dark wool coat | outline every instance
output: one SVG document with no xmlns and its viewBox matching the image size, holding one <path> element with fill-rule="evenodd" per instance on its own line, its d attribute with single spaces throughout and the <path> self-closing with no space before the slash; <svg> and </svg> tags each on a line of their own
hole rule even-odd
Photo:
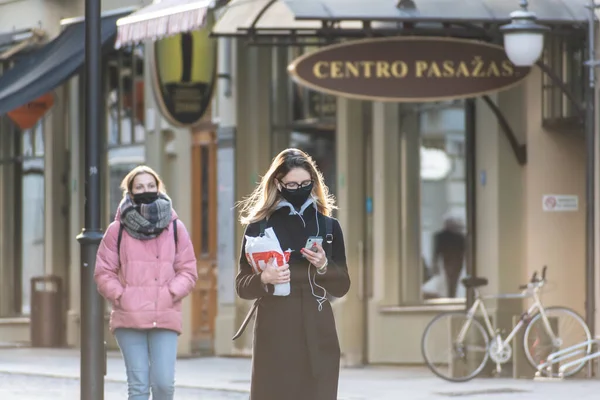
<svg viewBox="0 0 600 400">
<path fill-rule="evenodd" d="M 324 302 L 321 311 L 311 289 L 308 276 L 309 262 L 301 256 L 300 249 L 304 247 L 308 237 L 317 235 L 318 226 L 316 209 L 311 205 L 300 215 L 288 207 L 280 208 L 268 219 L 267 226 L 274 229 L 283 250 L 293 249 L 289 264 L 291 273 L 291 294 L 285 297 L 273 295 L 274 285 L 263 286 L 259 275 L 255 275 L 244 253 L 246 239 L 243 240 L 239 272 L 236 278 L 236 291 L 242 299 L 261 299 L 257 311 L 254 329 L 252 381 L 250 400 L 337 400 L 340 359 L 340 350 L 332 308 L 328 301 Z M 333 241 L 328 259 L 328 268 L 326 274 L 318 275 L 314 266 L 310 268 L 311 277 L 316 273 L 315 282 L 336 298 L 344 297 L 350 286 L 343 235 L 339 222 L 333 218 L 332 225 Z M 260 233 L 260 223 L 253 223 L 247 227 L 245 235 L 256 238 Z M 323 290 L 313 285 L 314 291 L 319 297 L 324 296 Z M 319 236 L 325 237 L 326 232 L 319 232 Z M 329 248 L 324 241 L 325 252 Z"/>
</svg>

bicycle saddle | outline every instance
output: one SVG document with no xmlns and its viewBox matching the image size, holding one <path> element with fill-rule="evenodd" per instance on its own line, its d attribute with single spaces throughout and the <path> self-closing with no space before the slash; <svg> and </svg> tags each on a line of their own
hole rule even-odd
<svg viewBox="0 0 600 400">
<path fill-rule="evenodd" d="M 485 286 L 488 284 L 488 280 L 486 278 L 480 277 L 473 277 L 469 276 L 461 280 L 465 287 L 470 288 L 475 288 Z"/>
</svg>

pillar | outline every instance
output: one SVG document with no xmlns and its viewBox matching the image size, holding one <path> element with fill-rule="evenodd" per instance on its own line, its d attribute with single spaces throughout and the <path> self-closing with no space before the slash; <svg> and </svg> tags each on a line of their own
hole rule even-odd
<svg viewBox="0 0 600 400">
<path fill-rule="evenodd" d="M 67 84 L 68 96 L 67 104 L 68 132 L 68 143 L 70 171 L 68 177 L 69 203 L 68 215 L 69 221 L 68 229 L 69 273 L 68 285 L 69 295 L 67 322 L 67 344 L 74 347 L 78 347 L 80 343 L 80 286 L 80 245 L 75 237 L 81 232 L 84 220 L 84 185 L 83 164 L 84 151 L 83 128 L 82 107 L 80 103 L 82 93 L 80 77 L 76 76 Z"/>
<path fill-rule="evenodd" d="M 16 206 L 15 190 L 21 190 L 21 183 L 18 174 L 19 165 L 15 161 L 15 149 L 21 148 L 14 142 L 20 139 L 7 117 L 0 119 L 0 278 L 0 316 L 13 315 L 15 306 L 15 266 L 20 255 L 16 246 L 19 242 L 15 236 L 16 224 L 20 222 L 21 216 L 15 211 L 21 208 Z"/>
<path fill-rule="evenodd" d="M 272 153 L 275 154 L 289 147 L 290 138 L 288 129 L 285 129 L 289 124 L 292 119 L 292 109 L 293 105 L 292 96 L 292 84 L 290 84 L 289 76 L 287 72 L 287 64 L 288 66 L 290 48 L 286 46 L 275 46 L 272 50 L 272 63 L 273 61 L 272 80 L 278 84 L 271 85 L 273 90 L 272 115 L 273 125 L 280 129 L 273 129 L 271 142 L 272 148 Z"/>
<path fill-rule="evenodd" d="M 399 106 L 394 103 L 373 103 L 373 128 L 372 132 L 373 164 L 373 236 L 372 240 L 373 252 L 373 288 L 374 300 L 381 305 L 398 305 L 400 300 L 398 283 L 401 277 L 400 252 L 399 245 L 401 241 L 400 236 L 400 186 L 398 182 L 398 173 L 400 169 L 400 161 L 398 155 L 401 134 L 400 129 Z"/>
<path fill-rule="evenodd" d="M 401 108 L 400 125 L 400 136 L 399 157 L 400 161 L 399 174 L 401 205 L 399 223 L 402 234 L 400 240 L 400 262 L 402 274 L 400 278 L 400 289 L 395 300 L 397 304 L 415 304 L 419 302 L 421 297 L 420 288 L 421 276 L 420 272 L 421 258 L 421 210 L 420 145 L 421 141 L 420 137 L 419 114 L 410 106 Z"/>
<path fill-rule="evenodd" d="M 479 98 L 476 102 L 476 212 L 476 255 L 477 275 L 488 279 L 489 285 L 480 290 L 485 294 L 493 294 L 505 292 L 516 292 L 523 278 L 523 264 L 524 236 L 523 179 L 524 167 L 519 164 L 506 136 L 488 105 Z M 522 104 L 523 88 L 519 87 L 489 97 L 498 106 L 509 123 L 520 145 L 525 143 L 525 129 L 520 108 Z M 517 300 L 493 300 L 486 303 L 499 326 L 510 330 L 512 322 L 512 316 L 521 312 L 522 304 Z"/>
<path fill-rule="evenodd" d="M 352 284 L 349 293 L 343 298 L 333 303 L 342 353 L 342 364 L 348 366 L 354 366 L 362 364 L 364 357 L 365 346 L 364 342 L 366 321 L 363 309 L 364 294 L 363 279 L 364 272 L 365 214 L 365 179 L 364 174 L 365 164 L 363 125 L 363 106 L 361 102 L 339 97 L 337 105 L 337 135 L 336 140 L 338 185 L 337 196 L 339 208 L 338 213 L 338 218 L 344 233 L 348 268 Z"/>
<path fill-rule="evenodd" d="M 66 86 L 62 86 L 55 91 L 56 97 L 56 102 L 51 115 L 45 120 L 45 165 L 44 169 L 45 179 L 45 259 L 46 274 L 56 275 L 62 278 L 64 285 L 68 283 L 68 226 L 68 164 L 69 160 L 67 156 L 68 152 L 67 146 L 68 134 L 66 127 L 68 114 L 66 101 L 68 90 Z"/>
<path fill-rule="evenodd" d="M 216 114 L 213 119 L 219 121 L 219 126 L 217 132 L 217 170 L 218 178 L 217 203 L 218 249 L 217 254 L 218 276 L 218 306 L 215 327 L 215 355 L 230 355 L 232 346 L 231 338 L 235 328 L 235 292 L 233 284 L 237 270 L 237 257 L 239 256 L 236 237 L 237 215 L 235 208 L 235 169 L 236 151 L 235 147 L 237 115 L 236 110 L 236 88 L 237 76 L 235 67 L 237 58 L 235 49 L 237 45 L 233 38 L 219 39 L 219 54 L 218 67 L 219 75 L 229 76 L 220 80 L 217 87 L 214 110 Z"/>
<path fill-rule="evenodd" d="M 400 301 L 400 285 L 402 270 L 400 245 L 401 241 L 401 201 L 400 197 L 401 187 L 399 183 L 400 160 L 399 153 L 401 136 L 400 127 L 399 105 L 394 103 L 372 103 L 372 185 L 373 189 L 372 234 L 371 244 L 372 248 L 372 285 L 370 292 L 368 319 L 368 361 L 385 359 L 385 353 L 389 354 L 389 350 L 378 344 L 395 334 L 384 329 L 378 329 L 382 326 L 380 310 L 382 306 L 397 306 Z"/>
<path fill-rule="evenodd" d="M 267 47 L 250 46 L 242 42 L 237 42 L 236 71 L 235 89 L 237 93 L 235 101 L 237 112 L 235 146 L 235 199 L 239 201 L 250 194 L 268 168 L 272 159 L 271 144 L 271 115 L 270 110 L 271 98 L 269 89 L 272 85 L 271 68 L 271 49 Z M 248 354 L 251 348 L 252 328 L 250 325 L 244 335 L 235 342 L 235 353 Z M 252 303 L 236 298 L 235 330 L 240 325 Z M 236 223 L 235 243 L 236 255 L 235 268 L 236 274 L 238 269 L 237 259 L 244 229 L 240 224 Z M 237 209 L 235 215 L 236 221 L 239 216 Z"/>
</svg>

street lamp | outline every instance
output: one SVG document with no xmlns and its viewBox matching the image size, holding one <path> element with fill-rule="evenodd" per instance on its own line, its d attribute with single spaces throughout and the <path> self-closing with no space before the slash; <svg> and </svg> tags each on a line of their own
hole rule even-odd
<svg viewBox="0 0 600 400">
<path fill-rule="evenodd" d="M 549 29 L 547 26 L 536 24 L 537 19 L 536 14 L 528 10 L 528 0 L 521 0 L 520 5 L 521 9 L 510 13 L 511 23 L 500 27 L 500 31 L 504 34 L 504 46 L 508 57 L 515 66 L 524 67 L 529 67 L 535 64 L 542 55 L 544 43 L 544 35 Z"/>
</svg>

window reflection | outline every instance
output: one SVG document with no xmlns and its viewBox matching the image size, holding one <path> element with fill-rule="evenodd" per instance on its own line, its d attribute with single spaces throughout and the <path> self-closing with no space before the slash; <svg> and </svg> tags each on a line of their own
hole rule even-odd
<svg viewBox="0 0 600 400">
<path fill-rule="evenodd" d="M 420 154 L 421 162 L 421 247 L 423 262 L 423 278 L 421 290 L 423 299 L 427 300 L 447 298 L 466 298 L 465 289 L 460 280 L 466 273 L 466 210 L 465 145 L 464 104 L 460 102 L 449 104 L 440 104 L 436 107 L 421 111 L 419 118 L 421 145 Z"/>
<path fill-rule="evenodd" d="M 144 58 L 143 45 L 133 47 L 112 53 L 108 62 L 108 93 L 106 97 L 108 142 L 109 147 L 138 144 L 143 142 L 145 138 L 144 118 L 145 114 L 144 98 L 145 94 L 144 77 Z"/>
</svg>

